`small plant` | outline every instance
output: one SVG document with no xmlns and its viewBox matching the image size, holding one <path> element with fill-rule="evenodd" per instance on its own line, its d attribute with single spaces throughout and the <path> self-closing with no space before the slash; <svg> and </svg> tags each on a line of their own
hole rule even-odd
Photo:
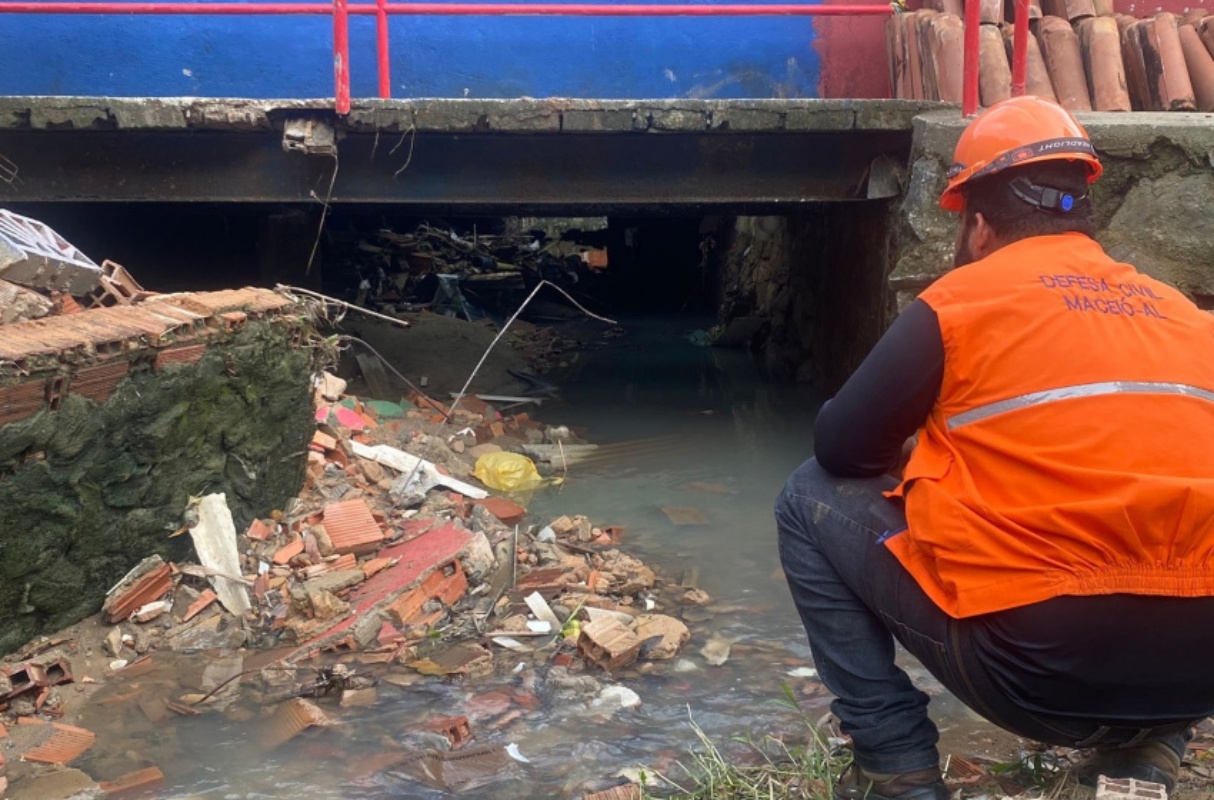
<svg viewBox="0 0 1214 800">
<path fill-rule="evenodd" d="M 750 736 L 732 737 L 731 741 L 744 745 L 751 750 L 752 758 L 729 758 L 692 719 L 690 725 L 702 745 L 689 755 L 690 763 L 678 765 L 685 774 L 677 778 L 657 772 L 644 772 L 643 798 L 676 798 L 680 800 L 752 800 L 782 798 L 793 800 L 830 800 L 836 780 L 851 763 L 850 751 L 831 747 L 828 737 L 814 724 L 799 706 L 791 690 L 783 685 L 786 698 L 777 701 L 794 709 L 805 722 L 808 735 L 804 744 L 791 745 L 773 736 L 764 736 L 757 744 Z"/>
</svg>

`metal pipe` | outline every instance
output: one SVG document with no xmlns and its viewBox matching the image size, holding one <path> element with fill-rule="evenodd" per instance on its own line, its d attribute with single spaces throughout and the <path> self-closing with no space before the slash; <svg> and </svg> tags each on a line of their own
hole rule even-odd
<svg viewBox="0 0 1214 800">
<path fill-rule="evenodd" d="M 379 95 L 380 99 L 391 99 L 391 94 L 389 36 L 389 22 L 387 10 L 387 0 L 376 0 L 377 65 Z"/>
<path fill-rule="evenodd" d="M 1011 93 L 1014 97 L 1026 94 L 1027 88 L 1027 62 L 1028 40 L 1029 12 L 1030 0 L 1015 0 L 1014 9 L 1013 55 L 1012 62 L 1012 88 Z"/>
<path fill-rule="evenodd" d="M 334 45 L 335 108 L 338 114 L 348 114 L 351 106 L 349 63 L 349 41 L 347 0 L 333 0 L 332 13 L 333 17 Z"/>
<path fill-rule="evenodd" d="M 436 3 L 385 3 L 383 11 L 390 15 L 451 16 L 607 16 L 634 17 L 685 16 L 705 17 L 760 16 L 867 16 L 890 15 L 891 6 L 878 4 L 831 5 L 792 4 L 668 4 L 556 3 Z M 226 15 L 330 15 L 335 9 L 326 3 L 153 2 L 47 2 L 43 0 L 10 0 L 0 3 L 0 13 L 45 14 Z M 377 4 L 358 3 L 347 6 L 349 15 L 376 15 L 382 12 Z"/>
<path fill-rule="evenodd" d="M 980 23 L 980 0 L 966 0 L 964 10 L 965 16 L 962 114 L 967 118 L 976 115 L 979 103 Z"/>
</svg>

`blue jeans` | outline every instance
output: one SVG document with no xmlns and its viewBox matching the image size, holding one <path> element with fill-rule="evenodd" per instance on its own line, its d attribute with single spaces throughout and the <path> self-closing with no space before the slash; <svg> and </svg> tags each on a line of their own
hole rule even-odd
<svg viewBox="0 0 1214 800">
<path fill-rule="evenodd" d="M 897 484 L 892 477 L 849 479 L 832 477 L 812 459 L 793 472 L 775 506 L 781 562 L 807 633 L 818 675 L 837 699 L 831 705 L 843 732 L 852 737 L 856 764 L 870 773 L 900 773 L 938 766 L 938 732 L 927 713 L 929 696 L 914 687 L 905 672 L 895 665 L 895 638 L 962 702 L 997 726 L 1030 739 L 1070 747 L 1120 747 L 1161 739 L 1180 754 L 1191 736 L 1188 723 L 1171 722 L 1148 728 L 1102 724 L 1098 721 L 1048 716 L 1018 708 L 992 684 L 970 641 L 971 621 L 953 619 L 938 608 L 881 542 L 882 535 L 907 528 L 901 503 L 882 496 Z"/>
</svg>

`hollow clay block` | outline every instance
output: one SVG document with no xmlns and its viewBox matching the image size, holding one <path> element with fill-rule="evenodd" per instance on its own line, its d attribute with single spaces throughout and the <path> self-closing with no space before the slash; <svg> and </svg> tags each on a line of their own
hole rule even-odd
<svg viewBox="0 0 1214 800">
<path fill-rule="evenodd" d="M 985 24 L 998 24 L 1004 20 L 1004 0 L 980 0 L 980 23 Z"/>
<path fill-rule="evenodd" d="M 1026 80 L 1026 90 L 1027 94 L 1057 102 L 1057 98 L 1036 37 L 1030 35 L 1027 39 Z M 1005 49 L 1009 63 L 1013 60 L 1014 42 L 1014 29 L 1011 25 L 1004 30 Z"/>
<path fill-rule="evenodd" d="M 1181 24 L 1197 25 L 1203 19 L 1208 16 L 1210 12 L 1206 9 L 1201 7 L 1195 7 L 1186 11 Z"/>
<path fill-rule="evenodd" d="M 911 84 L 911 96 L 916 100 L 935 100 L 930 91 L 924 71 L 924 30 L 923 16 L 928 15 L 935 15 L 936 11 L 913 11 L 907 15 L 906 27 L 901 31 L 907 55 L 907 83 Z"/>
<path fill-rule="evenodd" d="M 925 8 L 930 8 L 940 13 L 954 14 L 960 17 L 964 17 L 963 4 L 962 0 L 931 0 L 931 2 L 923 4 Z"/>
<path fill-rule="evenodd" d="M 1196 109 L 1196 101 L 1180 41 L 1177 17 L 1171 13 L 1161 12 L 1154 17 L 1153 35 L 1143 40 L 1144 54 L 1148 83 L 1157 82 L 1163 110 L 1176 111 L 1191 111 Z M 1157 63 L 1153 59 L 1146 49 L 1152 46 L 1156 47 Z"/>
<path fill-rule="evenodd" d="M 1158 110 L 1158 98 L 1151 92 L 1147 82 L 1144 58 L 1141 43 L 1143 34 L 1141 29 L 1145 24 L 1131 18 L 1129 24 L 1121 27 L 1121 40 L 1123 60 L 1126 71 L 1128 88 L 1133 110 L 1138 111 Z"/>
<path fill-rule="evenodd" d="M 1073 22 L 1091 17 L 1096 15 L 1096 10 L 1094 0 L 1066 0 L 1067 18 Z"/>
<path fill-rule="evenodd" d="M 938 99 L 944 102 L 957 103 L 962 102 L 963 86 L 964 39 L 964 25 L 961 19 L 951 14 L 940 14 L 932 20 L 930 44 Z"/>
<path fill-rule="evenodd" d="M 905 85 L 905 73 L 906 63 L 903 49 L 902 32 L 905 24 L 904 15 L 896 13 L 887 18 L 885 28 L 887 59 L 892 96 L 897 99 L 909 97 Z"/>
<path fill-rule="evenodd" d="M 1106 16 L 1111 17 L 1115 15 L 1115 4 L 1114 0 L 1094 0 L 1093 5 L 1096 16 Z"/>
<path fill-rule="evenodd" d="M 1060 105 L 1071 111 L 1091 111 L 1092 107 L 1078 37 L 1069 23 L 1064 19 L 1054 16 L 1047 16 L 1039 23 L 1038 34 L 1044 61 Z"/>
<path fill-rule="evenodd" d="M 1081 21 L 1080 26 L 1081 48 L 1087 73 L 1089 89 L 1094 109 L 1098 111 L 1128 111 L 1132 110 L 1116 21 L 1110 17 L 1094 17 Z"/>
<path fill-rule="evenodd" d="M 982 25 L 980 31 L 980 67 L 979 76 L 981 105 L 988 107 L 1011 96 L 1011 75 L 1009 59 L 1003 43 L 1003 38 L 998 26 Z"/>
<path fill-rule="evenodd" d="M 930 100 L 940 100 L 937 84 L 936 69 L 933 59 L 932 49 L 933 29 L 934 21 L 940 16 L 938 12 L 925 10 L 920 10 L 915 21 L 917 28 L 917 41 L 920 63 L 921 78 L 923 86 L 924 98 Z"/>
<path fill-rule="evenodd" d="M 1204 112 L 1214 111 L 1214 59 L 1206 49 L 1193 26 L 1183 24 L 1179 29 L 1179 36 L 1195 97 L 1197 110 Z"/>
<path fill-rule="evenodd" d="M 1199 34 L 1203 43 L 1212 56 L 1214 56 L 1214 17 L 1207 17 L 1201 21 L 1197 28 Z"/>
</svg>

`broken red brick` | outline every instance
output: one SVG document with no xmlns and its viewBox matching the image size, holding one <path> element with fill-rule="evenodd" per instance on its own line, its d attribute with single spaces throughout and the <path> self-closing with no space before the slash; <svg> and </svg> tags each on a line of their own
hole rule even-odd
<svg viewBox="0 0 1214 800">
<path fill-rule="evenodd" d="M 279 565 L 285 565 L 289 563 L 291 559 L 303 552 L 304 548 L 304 543 L 302 537 L 297 537 L 288 544 L 276 551 L 272 558 L 273 563 Z"/>
<path fill-rule="evenodd" d="M 12 688 L 0 698 L 6 700 L 37 689 L 43 688 L 49 685 L 45 669 L 39 664 L 32 662 L 27 662 L 3 668 L 3 672 Z"/>
<path fill-rule="evenodd" d="M 318 452 L 322 452 L 335 449 L 337 446 L 337 442 L 336 438 L 318 430 L 314 432 L 311 442 L 311 449 Z"/>
<path fill-rule="evenodd" d="M 453 751 L 474 739 L 467 716 L 454 716 L 452 717 L 445 717 L 428 720 L 425 724 L 425 729 L 441 734 L 447 738 Z"/>
<path fill-rule="evenodd" d="M 182 622 L 187 622 L 195 617 L 217 600 L 217 595 L 214 591 L 207 589 L 201 593 L 199 597 L 194 602 L 190 604 L 182 618 Z"/>
<path fill-rule="evenodd" d="M 267 751 L 275 749 L 298 735 L 308 728 L 315 726 L 322 727 L 331 724 L 328 716 L 316 705 L 301 698 L 294 698 L 281 704 L 262 731 L 259 739 L 261 747 Z"/>
<path fill-rule="evenodd" d="M 396 627 L 389 622 L 385 621 L 382 625 L 377 638 L 378 643 L 382 645 L 388 645 L 397 643 L 404 640 L 405 637 L 399 632 Z"/>
<path fill-rule="evenodd" d="M 274 532 L 274 528 L 259 519 L 254 519 L 245 535 L 253 541 L 264 541 L 270 537 Z"/>
<path fill-rule="evenodd" d="M 392 565 L 391 559 L 381 558 L 375 558 L 368 561 L 362 565 L 362 569 L 366 577 L 369 578 Z"/>
<path fill-rule="evenodd" d="M 622 785 L 596 792 L 584 794 L 581 800 L 638 800 L 642 797 L 640 788 L 637 784 L 631 783 L 627 783 Z"/>
<path fill-rule="evenodd" d="M 526 508 L 502 497 L 491 496 L 483 499 L 475 500 L 472 504 L 485 507 L 488 511 L 505 524 L 512 525 L 520 522 L 526 514 Z"/>
<path fill-rule="evenodd" d="M 22 760 L 51 764 L 66 765 L 80 756 L 94 744 L 96 737 L 93 732 L 83 728 L 57 723 L 43 723 L 35 722 L 34 724 L 50 725 L 50 735 L 41 744 L 22 754 Z"/>
<path fill-rule="evenodd" d="M 335 551 L 339 553 L 351 553 L 358 555 L 374 551 L 383 540 L 383 531 L 372 515 L 370 508 L 364 500 L 360 498 L 354 500 L 332 503 L 324 507 L 324 524 Z"/>
<path fill-rule="evenodd" d="M 436 599 L 447 606 L 452 605 L 468 590 L 467 578 L 457 560 L 435 571 L 423 581 L 420 586 L 404 594 L 385 607 L 385 611 L 398 625 L 419 624 L 420 613 L 425 604 L 432 599 Z"/>
<path fill-rule="evenodd" d="M 607 671 L 616 670 L 636 660 L 639 654 L 641 640 L 615 617 L 606 616 L 582 626 L 577 646 L 585 659 Z"/>
<path fill-rule="evenodd" d="M 173 586 L 170 565 L 162 564 L 143 575 L 124 589 L 114 595 L 106 602 L 104 609 L 108 623 L 113 624 L 124 621 L 137 609 L 148 603 L 161 599 Z"/>
<path fill-rule="evenodd" d="M 161 770 L 153 765 L 146 768 L 128 773 L 112 781 L 101 781 L 99 785 L 105 796 L 111 798 L 133 796 L 161 788 L 165 782 L 165 777 Z"/>
</svg>

